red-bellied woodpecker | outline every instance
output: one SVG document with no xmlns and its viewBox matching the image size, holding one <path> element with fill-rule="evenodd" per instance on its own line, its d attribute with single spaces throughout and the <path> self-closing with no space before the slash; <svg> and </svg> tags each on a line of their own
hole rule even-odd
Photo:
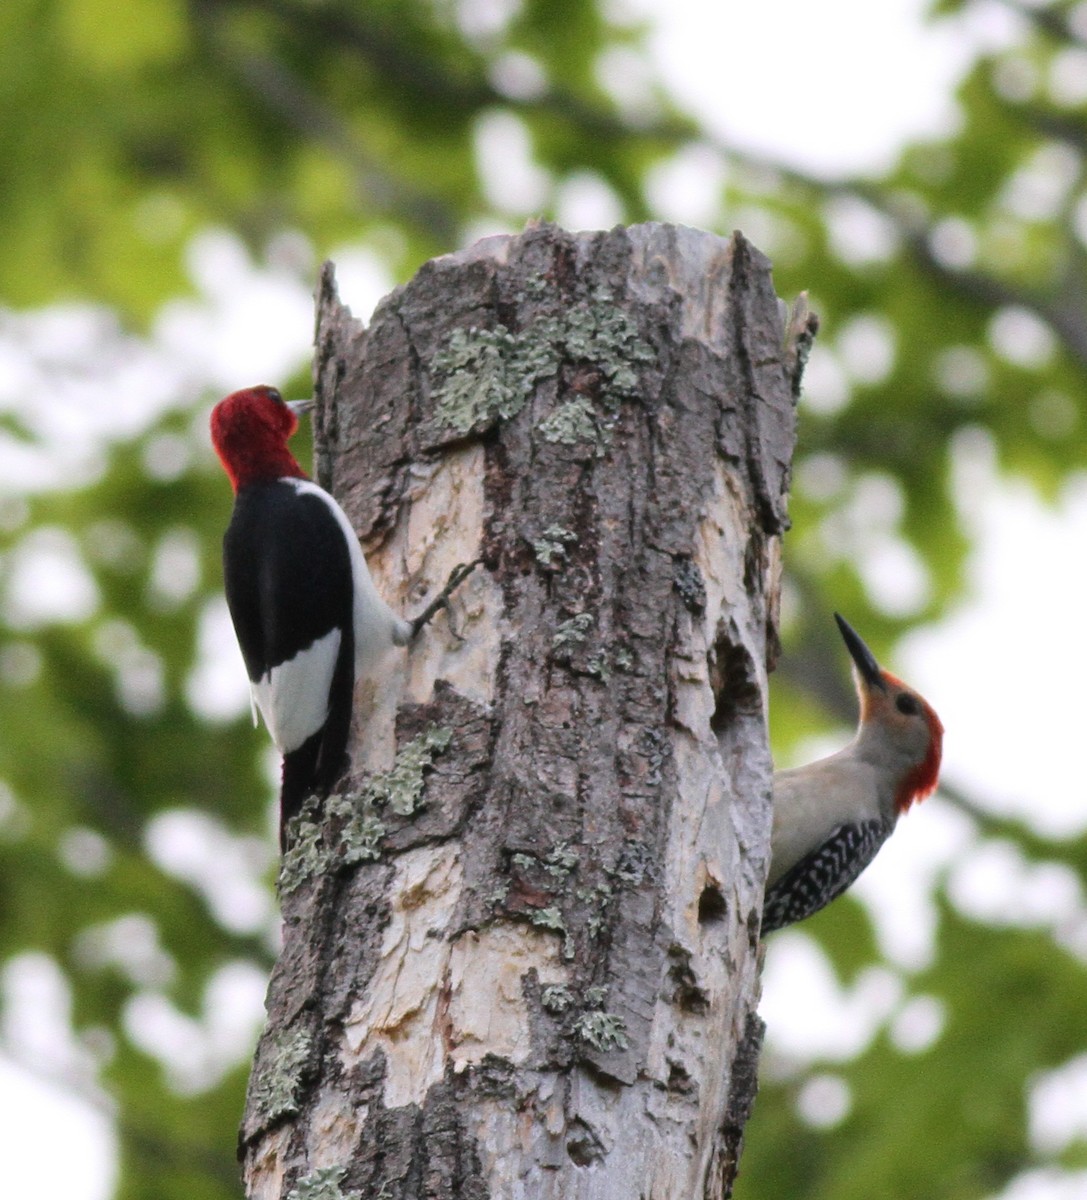
<svg viewBox="0 0 1087 1200">
<path fill-rule="evenodd" d="M 936 787 L 941 759 L 943 727 L 933 708 L 915 691 L 881 668 L 863 641 L 841 615 L 834 615 L 852 660 L 860 705 L 860 720 L 855 738 L 844 750 L 802 767 L 774 773 L 771 863 L 766 888 L 761 932 L 765 934 L 808 917 L 845 891 L 870 863 L 909 805 L 928 796 Z"/>
<path fill-rule="evenodd" d="M 219 403 L 211 413 L 212 442 L 236 493 L 233 513 L 223 541 L 224 582 L 227 602 L 250 682 L 255 722 L 258 709 L 283 757 L 280 838 L 282 848 L 287 825 L 309 794 L 327 795 L 345 771 L 355 681 L 374 670 L 387 648 L 406 644 L 471 568 L 458 568 L 439 597 L 414 622 L 398 617 L 377 593 L 353 527 L 335 499 L 306 476 L 287 445 L 310 401 L 285 402 L 275 388 L 260 385 L 235 392 Z"/>
</svg>

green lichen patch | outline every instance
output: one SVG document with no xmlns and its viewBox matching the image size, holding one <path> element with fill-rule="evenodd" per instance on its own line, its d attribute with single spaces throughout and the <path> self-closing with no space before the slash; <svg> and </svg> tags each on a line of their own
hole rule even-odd
<svg viewBox="0 0 1087 1200">
<path fill-rule="evenodd" d="M 579 858 L 578 854 L 570 848 L 566 842 L 558 842 L 545 857 L 545 869 L 554 876 L 559 877 L 567 875 L 577 866 Z"/>
<path fill-rule="evenodd" d="M 611 886 L 607 883 L 601 883 L 591 887 L 579 888 L 576 894 L 578 900 L 590 907 L 591 911 L 586 921 L 586 931 L 593 937 L 597 937 L 607 925 L 606 911 L 608 903 L 614 894 Z"/>
<path fill-rule="evenodd" d="M 568 558 L 567 547 L 578 542 L 577 534 L 558 525 L 552 525 L 545 529 L 538 539 L 530 540 L 534 553 L 539 564 L 546 568 L 557 566 Z"/>
<path fill-rule="evenodd" d="M 519 852 L 512 855 L 511 864 L 522 870 L 540 869 L 555 879 L 563 879 L 577 866 L 579 859 L 577 852 L 571 849 L 566 841 L 558 842 L 542 859 L 537 855 Z"/>
<path fill-rule="evenodd" d="M 322 840 L 322 827 L 315 817 L 315 808 L 308 803 L 300 815 L 290 823 L 289 847 L 282 859 L 276 887 L 281 897 L 291 894 L 307 881 L 324 873 L 329 864 L 330 852 Z"/>
<path fill-rule="evenodd" d="M 614 401 L 635 396 L 638 388 L 637 366 L 654 362 L 655 355 L 651 347 L 639 334 L 636 326 L 624 310 L 616 306 L 613 292 L 605 287 L 596 287 L 588 300 L 575 305 L 566 312 L 564 323 L 564 348 L 566 356 L 570 361 L 590 363 L 600 371 L 605 378 L 604 399 Z"/>
<path fill-rule="evenodd" d="M 538 427 L 546 441 L 570 445 L 588 440 L 602 454 L 619 403 L 638 394 L 638 367 L 654 361 L 654 353 L 626 312 L 617 306 L 612 291 L 599 286 L 585 299 L 537 319 L 517 333 L 500 324 L 486 330 L 475 327 L 456 329 L 435 355 L 431 364 L 436 419 L 460 435 L 518 415 L 540 381 L 557 375 L 563 362 L 589 369 L 598 381 L 592 402 L 582 394 L 562 402 Z M 550 292 L 541 282 L 530 289 L 534 300 L 546 299 Z"/>
<path fill-rule="evenodd" d="M 436 756 L 446 750 L 452 741 L 453 731 L 448 727 L 432 725 L 401 748 L 389 770 L 375 774 L 359 793 L 332 795 L 325 804 L 327 817 L 343 822 L 338 847 L 330 847 L 325 841 L 317 804 L 309 802 L 301 815 L 292 822 L 290 846 L 282 861 L 277 886 L 281 896 L 289 895 L 308 880 L 326 873 L 333 863 L 349 866 L 380 859 L 381 843 L 388 829 L 378 810 L 387 809 L 400 816 L 409 817 L 421 807 L 426 772 Z"/>
<path fill-rule="evenodd" d="M 560 403 L 538 426 L 539 433 L 547 442 L 569 445 L 589 442 L 598 456 L 604 453 L 622 401 L 636 397 L 639 389 L 638 367 L 653 362 L 655 356 L 651 347 L 640 335 L 635 324 L 625 312 L 615 304 L 613 293 L 608 288 L 597 287 L 591 297 L 568 308 L 561 316 L 561 352 L 563 360 L 590 371 L 592 399 L 583 391 Z"/>
<path fill-rule="evenodd" d="M 439 423 L 463 434 L 477 426 L 511 418 L 521 410 L 537 382 L 557 372 L 559 363 L 554 320 L 544 319 L 522 333 L 514 333 L 501 324 L 492 329 L 456 329 L 433 359 L 432 369 L 437 378 L 434 393 L 436 417 Z"/>
<path fill-rule="evenodd" d="M 287 1029 L 274 1035 L 270 1049 L 262 1064 L 260 1076 L 254 1084 L 253 1099 L 257 1109 L 268 1122 L 298 1112 L 297 1094 L 313 1042 L 310 1032 L 304 1029 Z"/>
<path fill-rule="evenodd" d="M 425 772 L 432 764 L 435 757 L 447 749 L 452 739 L 453 731 L 449 727 L 433 725 L 405 745 L 397 754 L 392 767 L 373 776 L 367 783 L 362 794 L 362 806 L 384 807 L 401 816 L 412 816 L 420 806 L 425 780 Z"/>
<path fill-rule="evenodd" d="M 552 645 L 555 650 L 569 650 L 585 641 L 589 630 L 594 623 L 595 618 L 592 614 L 582 612 L 561 623 L 552 639 Z"/>
<path fill-rule="evenodd" d="M 523 303 L 527 300 L 539 301 L 548 298 L 552 292 L 551 284 L 544 275 L 538 274 L 529 277 L 523 288 L 516 293 L 516 299 L 518 303 Z"/>
<path fill-rule="evenodd" d="M 566 928 L 563 916 L 557 905 L 545 908 L 530 908 L 525 910 L 525 914 L 530 922 L 536 927 L 549 930 L 561 935 L 563 939 L 562 952 L 564 959 L 572 959 L 575 951 L 574 943 Z"/>
<path fill-rule="evenodd" d="M 306 1176 L 297 1183 L 288 1194 L 287 1200 L 357 1200 L 360 1194 L 354 1191 L 344 1192 L 340 1186 L 346 1173 L 346 1167 L 323 1167 Z"/>
<path fill-rule="evenodd" d="M 573 1030 L 576 1037 L 603 1052 L 626 1049 L 630 1044 L 625 1022 L 621 1016 L 600 1011 L 590 1011 L 582 1014 L 575 1023 Z"/>
<path fill-rule="evenodd" d="M 609 655 L 606 649 L 600 649 L 587 660 L 585 669 L 588 674 L 597 678 L 602 682 L 608 682 L 611 676 Z"/>
<path fill-rule="evenodd" d="M 631 671 L 634 665 L 634 657 L 630 649 L 626 646 L 621 645 L 613 649 L 611 657 L 612 666 L 617 670 L 625 673 Z"/>
<path fill-rule="evenodd" d="M 381 857 L 381 842 L 387 831 L 386 827 L 362 795 L 333 797 L 328 806 L 329 815 L 344 821 L 340 837 L 342 862 L 347 865 L 354 865 L 365 862 L 375 861 Z"/>
<path fill-rule="evenodd" d="M 563 984 L 545 986 L 541 994 L 541 1003 L 545 1010 L 554 1015 L 560 1015 L 570 1009 L 575 1004 L 575 998 L 569 987 Z"/>
<path fill-rule="evenodd" d="M 533 925 L 565 934 L 565 926 L 562 915 L 559 909 L 555 906 L 547 908 L 535 908 L 527 910 L 528 918 Z"/>
<path fill-rule="evenodd" d="M 584 395 L 578 395 L 573 398 L 563 402 L 547 417 L 538 424 L 538 431 L 545 441 L 559 444 L 572 445 L 582 442 L 590 442 L 601 452 L 605 444 L 605 431 L 591 402 Z"/>
<path fill-rule="evenodd" d="M 540 998 L 542 1007 L 553 1016 L 561 1018 L 573 1009 L 581 1007 L 583 1011 L 567 1028 L 574 1038 L 602 1052 L 627 1049 L 630 1042 L 625 1022 L 620 1016 L 602 1010 L 610 989 L 607 985 L 593 985 L 584 989 L 579 998 L 577 993 L 565 984 L 551 984 L 542 989 Z"/>
</svg>

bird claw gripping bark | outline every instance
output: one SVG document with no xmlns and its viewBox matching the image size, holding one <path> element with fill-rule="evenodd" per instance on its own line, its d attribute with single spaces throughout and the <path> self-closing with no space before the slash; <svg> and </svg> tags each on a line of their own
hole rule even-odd
<svg viewBox="0 0 1087 1200">
<path fill-rule="evenodd" d="M 471 562 L 458 564 L 451 573 L 445 585 L 435 598 L 414 618 L 410 622 L 410 638 L 416 637 L 423 627 L 429 623 L 439 610 L 445 609 L 449 618 L 450 629 L 459 642 L 464 640 L 455 627 L 449 604 L 450 596 L 470 574 L 482 563 L 483 559 L 476 559 Z"/>
</svg>

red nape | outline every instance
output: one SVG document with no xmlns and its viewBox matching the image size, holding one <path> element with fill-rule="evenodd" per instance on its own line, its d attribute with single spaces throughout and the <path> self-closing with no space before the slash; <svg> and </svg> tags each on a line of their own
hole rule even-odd
<svg viewBox="0 0 1087 1200">
<path fill-rule="evenodd" d="M 930 735 L 929 745 L 925 758 L 905 775 L 900 783 L 895 796 L 895 808 L 898 813 L 903 813 L 915 802 L 923 800 L 933 792 L 937 786 L 942 755 L 943 726 L 937 714 L 925 701 L 921 700 Z"/>
<path fill-rule="evenodd" d="M 266 482 L 285 477 L 308 478 L 286 444 L 298 427 L 298 419 L 275 388 L 261 385 L 233 392 L 213 408 L 210 422 L 212 443 L 235 491 L 251 483 Z"/>
</svg>

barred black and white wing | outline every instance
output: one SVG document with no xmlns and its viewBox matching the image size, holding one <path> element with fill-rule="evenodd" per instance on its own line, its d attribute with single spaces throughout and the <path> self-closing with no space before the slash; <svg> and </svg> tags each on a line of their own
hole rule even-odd
<svg viewBox="0 0 1087 1200">
<path fill-rule="evenodd" d="M 761 927 L 763 935 L 804 919 L 818 911 L 840 895 L 854 882 L 874 858 L 889 833 L 888 825 L 879 820 L 838 825 L 819 846 L 802 858 L 767 890 Z"/>
</svg>

